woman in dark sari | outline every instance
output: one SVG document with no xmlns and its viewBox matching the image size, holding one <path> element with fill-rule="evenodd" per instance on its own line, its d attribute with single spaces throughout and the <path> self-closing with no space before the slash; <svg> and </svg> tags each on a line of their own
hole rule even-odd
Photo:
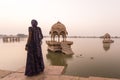
<svg viewBox="0 0 120 80">
<path fill-rule="evenodd" d="M 27 51 L 27 59 L 26 64 L 25 75 L 27 76 L 31 76 L 36 75 L 44 71 L 44 65 L 42 53 L 41 47 L 43 36 L 41 30 L 41 28 L 36 26 L 38 25 L 38 22 L 36 20 L 33 20 L 31 21 L 32 27 L 29 27 L 29 35 L 28 40 L 26 46 L 26 48 L 25 48 Z"/>
</svg>

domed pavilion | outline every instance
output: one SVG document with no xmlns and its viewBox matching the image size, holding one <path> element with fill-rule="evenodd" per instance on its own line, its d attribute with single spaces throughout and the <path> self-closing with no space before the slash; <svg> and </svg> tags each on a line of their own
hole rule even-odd
<svg viewBox="0 0 120 80">
<path fill-rule="evenodd" d="M 115 41 L 111 40 L 111 38 L 110 34 L 106 33 L 103 37 L 104 38 L 103 42 L 106 43 L 111 43 Z"/>
<path fill-rule="evenodd" d="M 48 50 L 53 51 L 53 52 L 60 51 L 64 53 L 69 55 L 73 54 L 73 52 L 71 48 L 71 45 L 74 43 L 72 41 L 68 41 L 66 40 L 68 33 L 66 29 L 65 25 L 58 21 L 58 22 L 53 25 L 52 25 L 51 29 L 49 33 L 51 37 L 51 40 L 50 41 L 46 41 L 46 42 L 48 46 Z M 60 40 L 61 39 L 63 40 Z"/>
<path fill-rule="evenodd" d="M 104 36 L 104 39 L 110 39 L 111 38 L 110 34 L 106 33 Z"/>
</svg>

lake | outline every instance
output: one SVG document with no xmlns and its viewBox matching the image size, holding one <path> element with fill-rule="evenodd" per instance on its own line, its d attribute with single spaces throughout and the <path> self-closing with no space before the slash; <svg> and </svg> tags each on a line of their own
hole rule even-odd
<svg viewBox="0 0 120 80">
<path fill-rule="evenodd" d="M 104 44 L 102 43 L 102 39 L 98 38 L 70 38 L 66 39 L 69 41 L 73 41 L 73 45 L 71 46 L 74 53 L 74 55 L 72 56 L 68 56 L 63 54 L 59 52 L 55 52 L 57 53 L 47 51 L 46 39 L 47 40 L 51 40 L 48 38 L 44 38 L 42 46 L 42 50 L 45 64 L 46 66 L 50 65 L 65 66 L 64 75 L 69 75 L 86 77 L 93 76 L 102 77 L 119 78 L 120 78 L 120 63 L 119 65 L 120 57 L 120 39 L 115 39 L 114 37 L 114 43 L 108 44 Z M 26 56 L 27 52 L 25 50 L 26 39 L 22 39 L 18 42 L 3 42 L 2 38 L 1 40 L 0 38 L 0 69 L 5 70 L 10 70 L 14 71 L 20 68 L 26 64 Z"/>
</svg>

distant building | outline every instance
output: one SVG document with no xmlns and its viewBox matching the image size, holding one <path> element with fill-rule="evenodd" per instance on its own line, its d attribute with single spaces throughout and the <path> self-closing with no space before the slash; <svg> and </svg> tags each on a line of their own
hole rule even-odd
<svg viewBox="0 0 120 80">
<path fill-rule="evenodd" d="M 111 43 L 115 41 L 111 40 L 111 38 L 110 34 L 106 33 L 103 37 L 104 38 L 103 43 Z"/>
<path fill-rule="evenodd" d="M 23 34 L 17 34 L 18 37 L 23 38 L 27 37 L 27 35 Z"/>
</svg>

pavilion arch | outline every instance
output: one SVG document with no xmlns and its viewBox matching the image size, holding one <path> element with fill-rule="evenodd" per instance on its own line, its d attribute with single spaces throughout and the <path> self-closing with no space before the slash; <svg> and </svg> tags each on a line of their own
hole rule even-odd
<svg viewBox="0 0 120 80">
<path fill-rule="evenodd" d="M 51 35 L 51 41 L 55 41 L 56 40 L 54 39 L 58 37 L 58 42 L 60 42 L 60 38 L 62 35 L 63 41 L 66 41 L 67 36 L 66 35 L 68 34 L 65 27 L 62 23 L 58 21 L 58 22 L 53 25 L 51 29 L 49 34 Z M 56 37 L 56 36 L 57 36 L 57 37 Z"/>
</svg>

